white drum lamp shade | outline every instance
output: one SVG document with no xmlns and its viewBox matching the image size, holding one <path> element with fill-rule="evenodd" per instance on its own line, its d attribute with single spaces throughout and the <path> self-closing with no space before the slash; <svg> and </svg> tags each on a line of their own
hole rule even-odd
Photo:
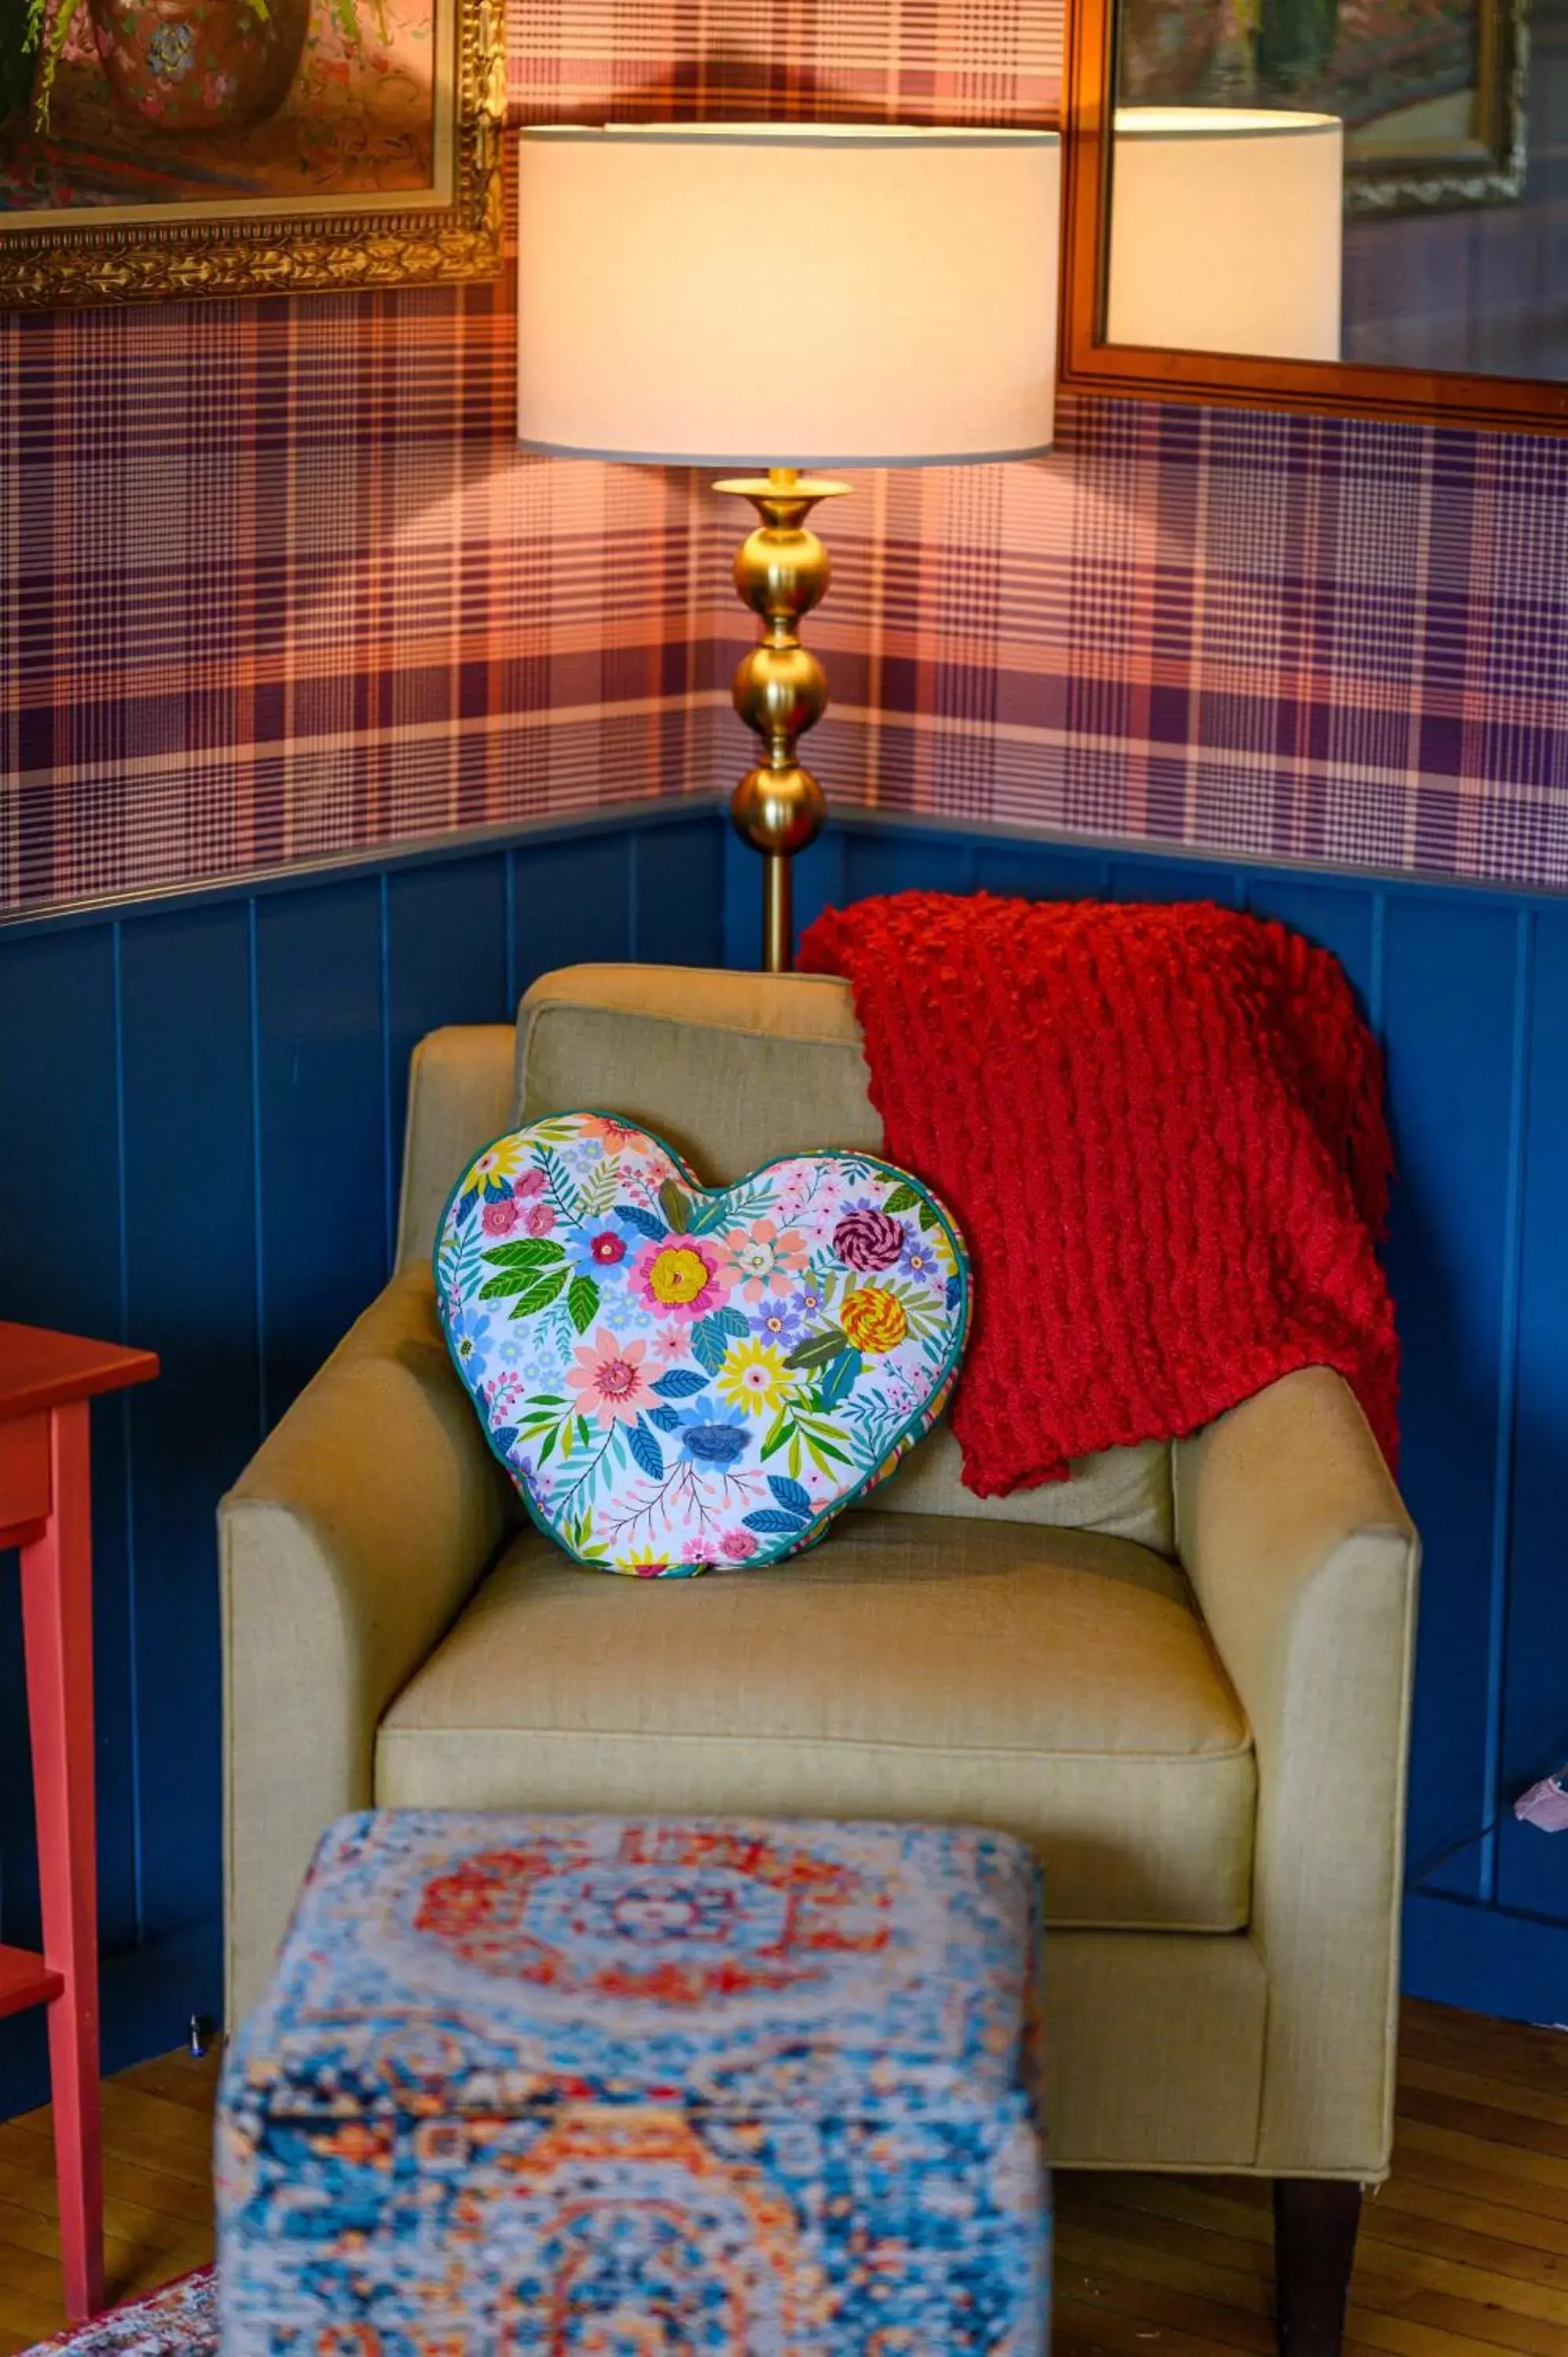
<svg viewBox="0 0 1568 2357">
<path fill-rule="evenodd" d="M 1054 413 L 1060 149 L 1055 134 L 762 124 L 529 129 L 519 139 L 519 435 L 529 448 L 559 455 L 722 467 L 905 466 L 1034 456 L 1050 447 Z"/>
<path fill-rule="evenodd" d="M 1106 337 L 1113 344 L 1319 361 L 1340 358 L 1343 213 L 1343 125 L 1337 117 L 1297 113 L 1200 108 L 1120 108 L 1114 119 Z"/>
</svg>

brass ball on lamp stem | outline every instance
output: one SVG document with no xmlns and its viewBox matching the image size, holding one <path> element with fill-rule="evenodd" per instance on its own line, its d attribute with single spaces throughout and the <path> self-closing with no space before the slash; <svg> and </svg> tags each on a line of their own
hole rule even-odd
<svg viewBox="0 0 1568 2357">
<path fill-rule="evenodd" d="M 793 759 L 796 741 L 819 718 L 829 702 L 826 675 L 819 660 L 798 639 L 797 625 L 820 601 L 832 579 L 827 550 L 803 521 L 818 499 L 846 493 L 848 485 L 801 479 L 793 468 L 774 468 L 766 479 L 728 481 L 715 487 L 750 499 L 761 519 L 734 559 L 734 578 L 738 596 L 763 620 L 762 637 L 736 667 L 732 691 L 735 709 L 768 747 L 768 759 L 743 776 L 732 797 L 730 816 L 738 834 L 764 856 L 764 963 L 769 972 L 789 971 L 794 954 L 789 860 L 816 839 L 826 816 L 825 799 L 815 777 Z"/>
<path fill-rule="evenodd" d="M 733 824 L 744 839 L 764 854 L 791 857 L 809 846 L 820 833 L 826 815 L 825 797 L 813 773 L 800 765 L 790 764 L 782 768 L 757 767 L 746 772 L 735 788 L 730 805 Z"/>
</svg>

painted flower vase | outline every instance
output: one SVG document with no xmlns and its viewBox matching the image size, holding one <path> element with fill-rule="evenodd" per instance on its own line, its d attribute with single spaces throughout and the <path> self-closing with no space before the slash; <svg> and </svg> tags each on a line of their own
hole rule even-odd
<svg viewBox="0 0 1568 2357">
<path fill-rule="evenodd" d="M 251 0 L 88 0 L 99 54 L 115 99 L 143 127 L 169 133 L 237 131 L 257 124 L 278 110 L 297 72 L 308 24 L 311 0 L 265 0 L 265 13 Z"/>
</svg>

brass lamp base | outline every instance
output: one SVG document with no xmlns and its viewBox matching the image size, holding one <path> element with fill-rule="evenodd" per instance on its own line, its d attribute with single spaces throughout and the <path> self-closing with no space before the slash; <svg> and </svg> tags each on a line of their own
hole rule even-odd
<svg viewBox="0 0 1568 2357">
<path fill-rule="evenodd" d="M 819 835 L 825 815 L 825 801 L 816 777 L 793 759 L 797 740 L 821 716 L 828 702 L 827 678 L 818 659 L 800 643 L 796 625 L 824 596 L 832 576 L 827 550 L 804 521 L 819 500 L 848 494 L 848 484 L 801 478 L 795 468 L 774 468 L 765 479 L 725 479 L 714 488 L 749 499 L 761 520 L 737 552 L 733 574 L 738 595 L 764 621 L 761 639 L 736 668 L 733 684 L 734 708 L 767 746 L 767 760 L 743 776 L 731 799 L 731 817 L 737 833 L 764 856 L 764 967 L 767 972 L 789 972 L 793 964 L 791 859 Z"/>
</svg>

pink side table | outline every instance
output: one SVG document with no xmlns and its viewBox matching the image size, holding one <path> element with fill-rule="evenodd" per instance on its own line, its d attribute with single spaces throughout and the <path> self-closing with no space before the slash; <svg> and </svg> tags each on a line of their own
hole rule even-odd
<svg viewBox="0 0 1568 2357">
<path fill-rule="evenodd" d="M 102 2197 L 100 2120 L 91 1533 L 90 1398 L 152 1379 L 159 1370 L 155 1354 L 0 1320 L 0 1548 L 20 1548 L 24 1632 L 44 1943 L 42 1955 L 0 1944 L 0 2017 L 47 2005 L 65 2303 L 70 2322 L 84 2322 L 103 2306 Z"/>
</svg>

